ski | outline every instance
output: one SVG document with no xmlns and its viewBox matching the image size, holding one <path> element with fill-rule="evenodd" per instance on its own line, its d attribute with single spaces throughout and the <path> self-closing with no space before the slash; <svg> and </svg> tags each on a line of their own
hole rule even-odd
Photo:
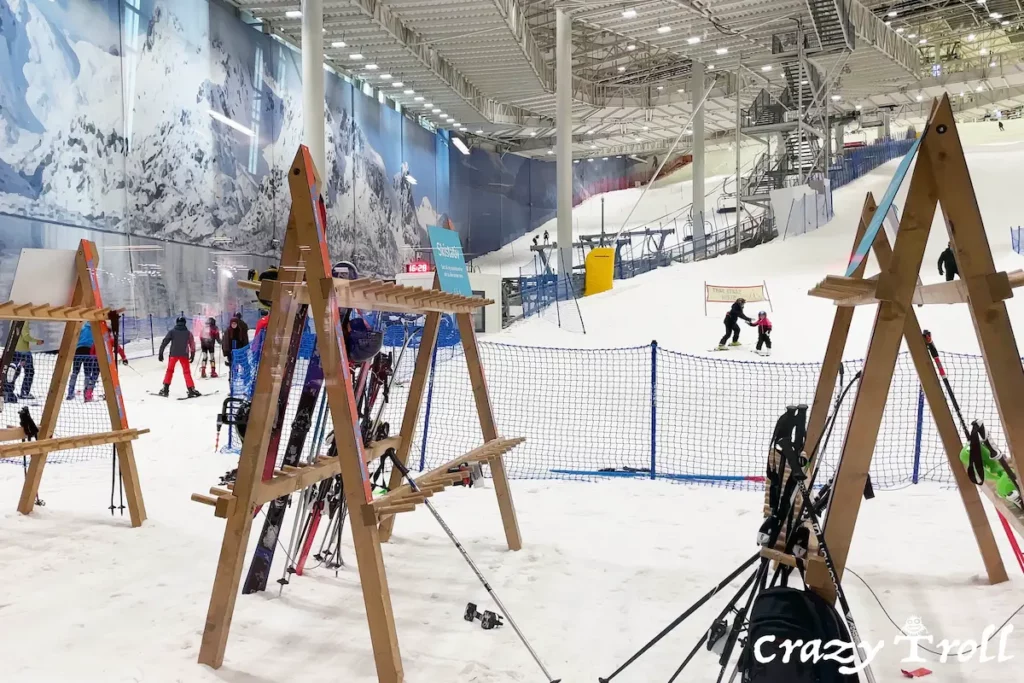
<svg viewBox="0 0 1024 683">
<path fill-rule="evenodd" d="M 314 413 L 324 380 L 324 376 L 318 352 L 314 350 L 310 359 L 306 375 L 283 460 L 285 466 L 297 467 L 300 463 L 302 450 L 313 421 Z M 289 500 L 288 495 L 274 500 L 270 504 L 242 592 L 244 594 L 265 590 L 272 564 L 278 538 L 280 534 Z"/>
<path fill-rule="evenodd" d="M 214 391 L 201 394 L 197 396 L 192 396 L 176 397 L 176 400 L 180 401 L 191 400 L 197 398 L 202 398 L 202 397 L 215 395 L 219 393 L 219 390 L 214 390 Z"/>
<path fill-rule="evenodd" d="M 4 402 L 14 395 L 14 373 L 13 360 L 17 344 L 23 329 L 24 321 L 20 320 L 11 321 L 9 332 L 2 355 L 0 355 L 0 409 L 2 409 Z"/>
</svg>

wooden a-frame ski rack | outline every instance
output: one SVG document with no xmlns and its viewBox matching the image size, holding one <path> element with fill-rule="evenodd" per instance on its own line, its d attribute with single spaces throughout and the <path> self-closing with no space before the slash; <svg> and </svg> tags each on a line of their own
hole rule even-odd
<svg viewBox="0 0 1024 683">
<path fill-rule="evenodd" d="M 301 145 L 289 173 L 292 204 L 277 282 L 262 284 L 264 296 L 273 302 L 234 485 L 210 488 L 210 495 L 194 493 L 191 499 L 214 507 L 216 516 L 227 519 L 198 661 L 217 669 L 222 666 L 255 508 L 336 475 L 342 475 L 378 681 L 382 683 L 402 683 L 404 675 L 381 547 L 391 531 L 395 514 L 408 511 L 464 476 L 447 472 L 465 463 L 489 463 L 509 549 L 519 550 L 521 540 L 502 456 L 523 440 L 498 438 L 474 330 L 471 311 L 492 301 L 365 279 L 332 279 L 325 232 L 326 216 L 320 190 L 320 181 L 306 147 Z M 417 478 L 418 494 L 401 485 L 401 475 L 393 469 L 390 493 L 374 501 L 367 464 L 390 448 L 406 463 L 437 337 L 441 313 L 455 313 L 464 349 L 483 435 L 483 445 Z M 363 447 L 339 307 L 365 310 L 423 312 L 427 314 L 400 434 Z M 310 465 L 278 469 L 270 480 L 261 480 L 266 459 L 277 455 L 268 451 L 270 433 L 276 417 L 282 375 L 297 308 L 303 302 L 311 306 L 338 456 L 320 456 Z"/>
<path fill-rule="evenodd" d="M 120 385 L 112 334 L 107 321 L 111 313 L 119 313 L 103 306 L 97 278 L 98 254 L 95 243 L 82 239 L 75 255 L 73 287 L 66 305 L 12 301 L 0 303 L 0 320 L 20 321 L 64 322 L 64 331 L 44 406 L 38 422 L 39 430 L 37 440 L 23 441 L 25 434 L 21 427 L 0 428 L 0 441 L 20 440 L 16 443 L 0 443 L 0 459 L 27 456 L 30 460 L 17 509 L 23 514 L 31 513 L 36 502 L 47 457 L 50 452 L 112 443 L 116 449 L 129 509 L 131 526 L 139 527 L 147 517 L 131 441 L 150 430 L 129 428 Z M 83 324 L 91 324 L 98 364 L 112 431 L 53 438 L 73 362 L 78 339 Z"/>
<path fill-rule="evenodd" d="M 1018 413 L 1024 404 L 1024 371 L 1004 301 L 1024 282 L 1022 273 L 997 273 L 947 95 L 934 102 L 919 147 L 904 210 L 892 248 L 879 220 L 889 209 L 898 184 L 897 179 L 878 208 L 868 195 L 847 276 L 829 276 L 808 293 L 834 301 L 838 308 L 810 413 L 806 443 L 815 444 L 823 432 L 855 306 L 878 304 L 874 326 L 849 422 L 824 530 L 825 540 L 839 580 L 843 575 L 876 442 L 901 343 L 905 340 L 918 374 L 991 584 L 1008 579 L 978 493 L 959 459 L 962 441 L 925 344 L 914 305 L 966 303 L 970 312 L 1005 435 L 1008 454 L 1024 453 L 1024 422 Z M 937 205 L 941 210 L 962 280 L 920 286 L 917 281 Z M 807 585 L 829 600 L 835 600 L 835 588 L 820 557 L 807 570 Z M 1024 516 L 1016 506 L 1000 499 L 987 483 L 982 489 L 1020 534 L 1024 534 Z M 881 274 L 864 279 L 867 251 L 873 250 Z"/>
</svg>

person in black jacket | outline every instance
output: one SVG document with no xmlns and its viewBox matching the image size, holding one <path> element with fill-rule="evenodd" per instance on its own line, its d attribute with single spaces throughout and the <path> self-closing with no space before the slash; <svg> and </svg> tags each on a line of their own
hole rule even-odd
<svg viewBox="0 0 1024 683">
<path fill-rule="evenodd" d="M 946 281 L 952 281 L 958 274 L 958 267 L 955 259 L 955 255 L 953 251 L 951 241 L 938 259 L 938 270 L 940 275 L 945 274 Z"/>
<path fill-rule="evenodd" d="M 744 314 L 743 309 L 746 302 L 744 298 L 738 298 L 732 305 L 730 310 L 726 315 L 724 319 L 724 323 L 726 331 L 719 343 L 718 350 L 724 350 L 726 347 L 726 342 L 731 334 L 732 339 L 731 346 L 740 346 L 739 338 L 740 330 L 738 324 L 738 319 L 743 319 L 750 325 L 754 324 L 752 320 Z"/>
<path fill-rule="evenodd" d="M 158 356 L 159 361 L 163 362 L 165 349 L 170 345 L 170 355 L 166 372 L 163 381 L 163 387 L 157 394 L 165 397 L 169 395 L 169 389 L 175 366 L 180 363 L 190 399 L 201 395 L 195 388 L 190 369 L 190 363 L 194 360 L 195 352 L 195 343 L 193 335 L 187 328 L 187 319 L 182 316 L 177 319 L 175 327 L 168 332 L 161 344 Z"/>
<path fill-rule="evenodd" d="M 232 352 L 238 350 L 243 349 L 250 344 L 247 324 L 242 319 L 241 313 L 236 313 L 230 322 L 228 328 L 223 335 L 222 348 L 225 359 L 225 365 L 230 366 L 232 361 Z"/>
</svg>

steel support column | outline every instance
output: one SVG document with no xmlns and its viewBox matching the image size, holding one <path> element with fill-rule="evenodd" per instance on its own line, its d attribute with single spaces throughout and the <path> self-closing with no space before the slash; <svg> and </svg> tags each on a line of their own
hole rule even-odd
<svg viewBox="0 0 1024 683">
<path fill-rule="evenodd" d="M 698 61 L 693 61 L 691 67 L 691 105 L 694 110 L 692 121 L 693 201 L 691 213 L 693 229 L 693 244 L 695 252 L 703 252 L 706 244 L 705 225 L 705 170 L 706 166 L 704 108 L 701 100 L 705 90 L 705 65 Z"/>
<path fill-rule="evenodd" d="M 567 277 L 571 276 L 573 255 L 572 214 L 573 176 L 572 143 L 572 48 L 571 19 L 562 8 L 556 8 L 556 180 L 557 202 L 557 240 L 559 256 L 556 270 Z"/>
<path fill-rule="evenodd" d="M 302 84 L 303 102 L 303 140 L 309 151 L 323 182 L 327 175 L 325 145 L 325 89 L 323 23 L 323 0 L 302 0 L 301 48 L 303 76 Z"/>
</svg>

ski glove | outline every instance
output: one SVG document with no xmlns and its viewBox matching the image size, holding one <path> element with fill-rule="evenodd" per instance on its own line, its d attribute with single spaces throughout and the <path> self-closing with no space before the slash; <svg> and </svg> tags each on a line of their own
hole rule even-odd
<svg viewBox="0 0 1024 683">
<path fill-rule="evenodd" d="M 189 360 L 190 364 L 194 362 L 195 354 L 196 353 L 192 352 L 189 357 Z"/>
<path fill-rule="evenodd" d="M 122 364 L 126 366 L 129 364 L 127 358 L 123 358 L 125 359 L 122 359 Z"/>
<path fill-rule="evenodd" d="M 162 352 L 158 354 L 158 361 L 162 363 L 163 361 L 164 363 L 164 357 L 162 353 Z"/>
</svg>

